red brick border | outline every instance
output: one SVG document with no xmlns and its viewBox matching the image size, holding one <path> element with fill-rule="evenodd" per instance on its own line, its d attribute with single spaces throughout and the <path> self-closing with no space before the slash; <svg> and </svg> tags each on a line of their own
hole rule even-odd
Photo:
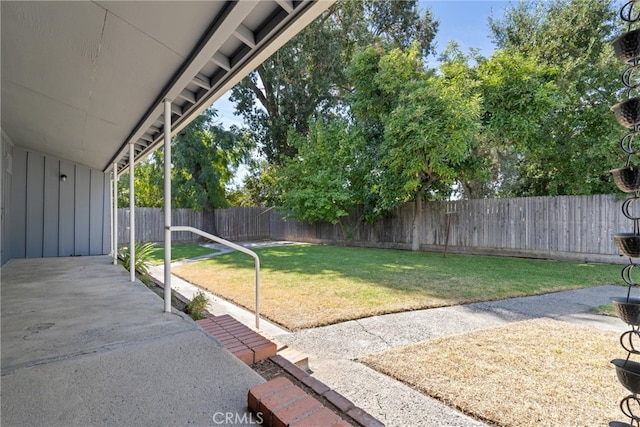
<svg viewBox="0 0 640 427">
<path fill-rule="evenodd" d="M 205 319 L 195 321 L 205 332 L 216 339 L 233 354 L 245 363 L 249 365 L 268 358 L 290 375 L 324 398 L 339 410 L 348 416 L 361 427 L 384 427 L 383 423 L 356 406 L 349 400 L 283 357 L 277 354 L 277 345 L 228 315 L 215 316 L 210 315 Z M 262 414 L 263 425 L 270 427 L 297 427 L 314 426 L 341 427 L 351 425 L 293 383 L 286 377 L 278 377 L 254 387 L 248 392 L 248 406 L 250 411 Z"/>
<path fill-rule="evenodd" d="M 263 425 L 270 427 L 323 427 L 344 426 L 344 420 L 334 412 L 325 407 L 285 377 L 278 377 L 267 382 L 251 388 L 248 394 L 248 405 L 250 410 L 256 413 L 260 413 L 263 420 Z"/>
<path fill-rule="evenodd" d="M 340 394 L 309 374 L 280 355 L 270 356 L 269 359 L 295 378 L 313 390 L 337 408 L 348 416 L 360 426 L 365 427 L 384 427 L 384 424 L 360 408 L 355 406 L 351 401 Z M 326 424 L 320 423 L 320 418 L 311 418 L 309 421 L 317 422 L 316 426 L 331 426 L 335 427 L 339 426 L 350 425 L 347 421 L 342 420 L 333 424 Z M 288 417 L 273 424 L 275 426 L 283 426 L 294 425 L 298 427 L 306 424 L 286 424 L 285 421 L 291 421 Z M 285 384 L 282 380 L 287 378 L 282 377 L 278 377 L 270 381 L 278 381 L 279 384 Z M 297 408 L 293 407 L 289 411 L 293 411 Z M 265 422 L 267 426 L 273 425 Z M 313 400 L 320 404 L 317 400 Z"/>
<path fill-rule="evenodd" d="M 265 359 L 276 354 L 277 350 L 277 345 L 238 321 L 229 315 L 214 316 L 210 315 L 209 317 L 196 321 L 199 326 L 203 328 L 205 332 L 217 339 L 229 351 L 245 363 L 249 365 Z"/>
</svg>

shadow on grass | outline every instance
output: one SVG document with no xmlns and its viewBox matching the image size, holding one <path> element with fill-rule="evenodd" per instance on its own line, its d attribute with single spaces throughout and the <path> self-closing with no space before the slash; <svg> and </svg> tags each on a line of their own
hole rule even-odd
<svg viewBox="0 0 640 427">
<path fill-rule="evenodd" d="M 610 283 L 612 278 L 619 277 L 619 266 L 566 263 L 537 260 L 478 256 L 450 255 L 445 258 L 439 253 L 414 252 L 397 250 L 322 246 L 317 245 L 298 245 L 285 247 L 271 247 L 256 249 L 261 261 L 261 310 L 264 316 L 292 330 L 319 326 L 383 314 L 542 294 Z M 173 272 L 185 279 L 249 309 L 253 309 L 254 260 L 247 255 L 235 252 L 177 267 Z"/>
<path fill-rule="evenodd" d="M 295 245 L 286 247 L 262 248 L 256 250 L 261 260 L 262 270 L 266 276 L 271 272 L 292 273 L 310 278 L 328 276 L 346 278 L 409 293 L 445 289 L 452 299 L 464 301 L 478 301 L 544 293 L 613 283 L 619 280 L 619 265 L 587 264 L 530 259 L 449 254 L 446 258 L 440 253 L 416 252 L 398 250 L 308 245 Z M 199 263 L 253 270 L 253 260 L 244 254 L 229 253 Z M 434 295 L 442 296 L 439 290 Z"/>
</svg>

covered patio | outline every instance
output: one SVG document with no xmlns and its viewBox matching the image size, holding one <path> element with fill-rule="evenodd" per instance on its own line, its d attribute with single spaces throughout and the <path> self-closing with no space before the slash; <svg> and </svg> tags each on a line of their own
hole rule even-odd
<svg viewBox="0 0 640 427">
<path fill-rule="evenodd" d="M 2 81 L 0 143 L 1 281 L 1 325 L 2 422 L 7 425 L 212 425 L 232 417 L 236 424 L 256 424 L 246 411 L 248 389 L 264 380 L 190 320 L 170 308 L 170 292 L 165 292 L 165 302 L 114 261 L 118 247 L 115 217 L 118 174 L 129 170 L 132 184 L 136 164 L 163 144 L 169 160 L 171 138 L 327 8 L 333 1 L 250 0 L 246 1 L 35 2 L 1 1 L 1 73 Z M 165 209 L 171 210 L 169 174 L 165 186 Z M 166 244 L 170 246 L 171 222 L 164 225 Z M 131 224 L 135 224 L 135 208 L 131 209 Z M 135 200 L 135 188 L 131 185 L 130 200 Z"/>
<path fill-rule="evenodd" d="M 214 415 L 220 421 L 227 412 L 249 422 L 251 416 L 246 411 L 248 389 L 264 380 L 181 313 L 163 313 L 163 301 L 139 281 L 131 283 L 125 269 L 111 265 L 109 256 L 65 258 L 13 259 L 2 268 L 2 322 L 1 333 L 2 355 L 2 420 L 4 425 L 21 426 L 55 425 L 74 426 L 107 425 L 214 425 Z"/>
</svg>

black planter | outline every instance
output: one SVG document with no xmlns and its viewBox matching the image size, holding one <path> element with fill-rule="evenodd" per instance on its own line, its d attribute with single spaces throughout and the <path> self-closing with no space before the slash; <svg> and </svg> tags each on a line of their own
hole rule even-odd
<svg viewBox="0 0 640 427">
<path fill-rule="evenodd" d="M 637 191 L 640 191 L 640 167 L 634 166 L 627 166 L 629 167 L 620 168 L 611 170 L 610 172 L 613 176 L 616 184 L 619 189 L 624 192 L 629 193 Z"/>
<path fill-rule="evenodd" d="M 627 100 L 614 105 L 611 108 L 613 111 L 618 122 L 623 126 L 633 129 L 636 124 L 640 123 L 640 97 L 635 97 Z"/>
<path fill-rule="evenodd" d="M 617 58 L 623 62 L 626 63 L 630 62 L 636 58 L 640 57 L 640 29 L 637 29 L 623 34 L 612 41 L 611 44 L 615 52 Z"/>
<path fill-rule="evenodd" d="M 640 325 L 640 298 L 633 298 L 617 297 L 612 299 L 613 304 L 616 311 L 617 316 L 626 323 L 630 325 L 636 326 Z"/>
<path fill-rule="evenodd" d="M 623 386 L 632 393 L 636 394 L 640 393 L 640 363 L 629 360 L 621 359 L 615 359 L 611 361 L 615 366 L 618 379 Z"/>
<path fill-rule="evenodd" d="M 640 257 L 640 236 L 636 235 L 632 233 L 622 233 L 614 235 L 614 240 L 618 249 L 622 255 L 632 258 L 636 258 Z"/>
</svg>

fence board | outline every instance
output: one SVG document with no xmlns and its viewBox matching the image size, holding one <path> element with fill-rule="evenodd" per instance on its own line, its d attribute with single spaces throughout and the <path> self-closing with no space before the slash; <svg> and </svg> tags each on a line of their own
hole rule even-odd
<svg viewBox="0 0 640 427">
<path fill-rule="evenodd" d="M 447 212 L 451 212 L 448 246 L 464 252 L 507 253 L 520 255 L 551 256 L 559 254 L 618 256 L 612 234 L 632 231 L 632 223 L 621 214 L 622 199 L 617 201 L 615 195 L 595 195 L 591 196 L 572 196 L 469 200 L 424 203 L 418 236 L 420 247 L 429 250 L 443 250 L 447 239 Z M 343 244 L 343 235 L 339 225 L 324 223 L 309 224 L 292 220 L 285 221 L 282 214 L 271 208 L 233 208 L 216 210 L 215 221 L 218 235 L 229 240 L 242 241 L 273 239 L 320 243 Z M 415 203 L 407 203 L 394 211 L 391 216 L 372 224 L 361 223 L 362 208 L 358 208 L 343 221 L 348 238 L 348 245 L 411 249 Z M 136 208 L 136 239 L 142 242 L 164 240 L 162 209 Z M 202 213 L 185 209 L 173 210 L 172 218 L 173 224 L 202 228 Z M 128 209 L 120 209 L 118 219 L 119 224 L 118 237 L 120 244 L 128 243 Z M 173 233 L 173 239 L 177 241 L 196 240 L 190 233 Z"/>
<path fill-rule="evenodd" d="M 162 208 L 135 208 L 136 225 L 135 228 L 135 239 L 139 242 L 159 242 L 164 241 L 164 214 Z M 172 211 L 172 225 L 178 225 L 191 226 L 197 228 L 202 228 L 202 213 L 187 209 L 176 209 Z M 118 210 L 118 246 L 129 243 L 129 208 L 122 208 Z M 172 241 L 194 241 L 198 237 L 188 232 L 174 232 L 172 235 Z"/>
</svg>

